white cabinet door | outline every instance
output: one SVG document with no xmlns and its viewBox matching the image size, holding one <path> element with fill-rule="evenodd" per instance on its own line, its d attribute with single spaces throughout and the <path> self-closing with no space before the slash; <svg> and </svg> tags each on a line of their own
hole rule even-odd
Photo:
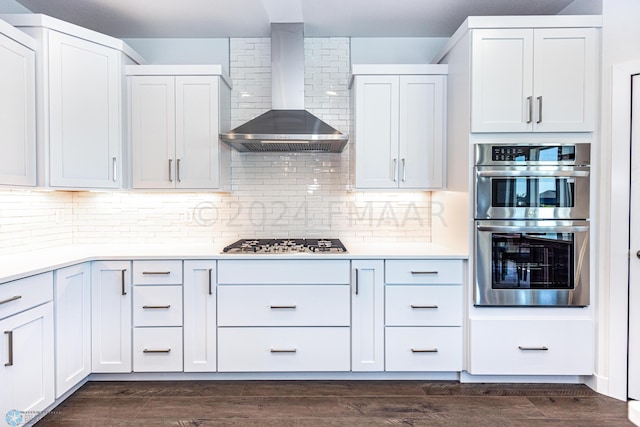
<svg viewBox="0 0 640 427">
<path fill-rule="evenodd" d="M 471 86 L 471 132 L 527 132 L 532 130 L 533 115 L 533 31 L 529 29 L 473 29 L 472 34 Z"/>
<path fill-rule="evenodd" d="M 595 130 L 596 104 L 596 88 L 595 79 L 597 67 L 596 48 L 596 28 L 575 28 L 573 29 L 534 29 L 534 82 L 535 112 L 534 129 L 540 132 L 569 131 L 574 132 Z"/>
<path fill-rule="evenodd" d="M 400 101 L 399 132 L 399 173 L 398 180 L 400 188 L 409 188 L 418 189 L 442 187 L 443 183 L 444 116 L 445 76 L 423 76 L 400 76 L 399 97 Z"/>
<path fill-rule="evenodd" d="M 183 325 L 184 337 L 184 372 L 216 372 L 217 337 L 216 332 L 216 261 L 184 261 L 184 321 Z"/>
<path fill-rule="evenodd" d="M 131 81 L 131 124 L 133 177 L 132 184 L 134 188 L 175 188 L 176 171 L 175 152 L 175 78 L 171 76 L 132 76 Z"/>
<path fill-rule="evenodd" d="M 34 51 L 0 33 L 0 70 L 2 70 L 2 79 L 0 79 L 0 132 L 0 147 L 2 151 L 0 158 L 0 184 L 13 185 L 36 186 L 36 145 L 35 102 L 36 98 L 35 85 L 35 55 Z"/>
<path fill-rule="evenodd" d="M 219 113 L 218 109 L 219 91 L 219 77 L 211 76 L 176 76 L 176 150 L 175 154 L 176 168 L 176 188 L 218 188 L 220 184 L 220 170 Z"/>
<path fill-rule="evenodd" d="M 10 411 L 20 411 L 20 413 L 11 412 L 17 416 L 23 415 L 23 421 L 27 422 L 39 411 L 45 410 L 54 400 L 54 345 L 53 304 L 49 302 L 0 321 L 0 330 L 2 334 L 0 342 L 0 352 L 2 363 L 0 363 L 0 413 L 3 417 L 8 416 Z"/>
<path fill-rule="evenodd" d="M 355 132 L 356 136 L 355 151 L 357 164 L 355 174 L 356 188 L 370 189 L 398 188 L 399 155 L 398 150 L 399 133 L 399 76 L 357 76 L 355 84 Z"/>
<path fill-rule="evenodd" d="M 91 272 L 89 263 L 84 263 L 55 271 L 54 292 L 55 318 L 55 332 L 56 340 L 55 344 L 56 362 L 56 398 L 60 397 L 66 392 L 81 381 L 91 373 L 91 301 L 90 297 L 91 285 Z"/>
<path fill-rule="evenodd" d="M 384 262 L 380 260 L 353 260 L 352 265 L 353 274 L 352 293 L 352 320 L 351 324 L 352 362 L 352 371 L 384 371 Z"/>
<path fill-rule="evenodd" d="M 131 279 L 131 261 L 97 261 L 92 263 L 91 284 L 92 318 L 92 372 L 99 373 L 124 372 L 131 372 L 132 362 Z"/>
<path fill-rule="evenodd" d="M 54 31 L 49 31 L 49 116 L 50 185 L 56 187 L 84 187 L 119 188 L 122 173 L 121 160 L 121 78 L 122 72 L 120 51 Z"/>
</svg>

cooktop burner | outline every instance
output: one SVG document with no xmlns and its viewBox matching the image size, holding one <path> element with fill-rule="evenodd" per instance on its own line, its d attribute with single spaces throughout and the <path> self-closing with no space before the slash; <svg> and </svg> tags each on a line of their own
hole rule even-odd
<svg viewBox="0 0 640 427">
<path fill-rule="evenodd" d="M 346 253 L 347 249 L 339 239 L 241 239 L 227 246 L 223 249 L 223 253 Z"/>
</svg>

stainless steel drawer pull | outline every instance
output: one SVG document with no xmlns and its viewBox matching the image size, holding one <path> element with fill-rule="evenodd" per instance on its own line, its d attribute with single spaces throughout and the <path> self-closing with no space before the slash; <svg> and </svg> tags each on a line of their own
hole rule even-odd
<svg viewBox="0 0 640 427">
<path fill-rule="evenodd" d="M 437 309 L 438 307 L 438 305 L 416 305 L 412 304 L 409 306 L 413 309 Z"/>
<path fill-rule="evenodd" d="M 413 275 L 436 275 L 440 272 L 436 271 L 411 271 L 410 273 Z"/>
<path fill-rule="evenodd" d="M 127 293 L 125 287 L 125 279 L 126 269 L 122 269 L 124 270 L 121 270 L 121 293 L 123 296 L 128 294 Z"/>
<path fill-rule="evenodd" d="M 273 309 L 296 309 L 296 305 L 270 305 L 270 308 Z"/>
<path fill-rule="evenodd" d="M 169 271 L 160 271 L 156 272 L 152 271 L 143 271 L 142 274 L 145 275 L 168 275 L 172 273 Z"/>
<path fill-rule="evenodd" d="M 270 351 L 272 353 L 296 353 L 297 351 L 297 349 L 296 348 L 290 349 L 277 349 L 271 348 Z"/>
<path fill-rule="evenodd" d="M 549 350 L 547 346 L 534 347 L 518 346 L 519 349 L 523 351 L 545 351 Z"/>
<path fill-rule="evenodd" d="M 438 349 L 437 348 L 427 349 L 417 349 L 411 348 L 411 351 L 414 353 L 437 353 L 438 351 Z"/>
<path fill-rule="evenodd" d="M 8 337 L 8 362 L 3 365 L 5 366 L 13 366 L 13 331 L 6 331 L 4 332 Z"/>
<path fill-rule="evenodd" d="M 0 301 L 0 305 L 4 304 L 21 299 L 22 297 L 23 296 L 17 295 L 2 301 Z"/>
<path fill-rule="evenodd" d="M 144 348 L 143 353 L 170 353 L 171 349 L 145 349 Z"/>
<path fill-rule="evenodd" d="M 208 294 L 211 295 L 212 295 L 212 269 L 208 269 Z"/>
<path fill-rule="evenodd" d="M 171 305 L 143 305 L 142 309 L 167 309 L 171 307 Z"/>
<path fill-rule="evenodd" d="M 355 295 L 358 295 L 359 293 L 359 271 L 356 267 L 355 272 Z"/>
</svg>

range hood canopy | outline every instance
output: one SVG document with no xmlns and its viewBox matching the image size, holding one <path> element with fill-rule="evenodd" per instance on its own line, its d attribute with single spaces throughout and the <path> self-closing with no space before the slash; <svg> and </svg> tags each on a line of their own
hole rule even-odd
<svg viewBox="0 0 640 427">
<path fill-rule="evenodd" d="M 221 140 L 240 152 L 328 152 L 337 153 L 342 152 L 348 141 L 348 135 L 342 133 L 304 109 L 304 47 L 303 24 L 299 23 L 287 24 L 271 24 L 272 92 L 273 109 L 226 133 L 220 134 Z"/>
</svg>

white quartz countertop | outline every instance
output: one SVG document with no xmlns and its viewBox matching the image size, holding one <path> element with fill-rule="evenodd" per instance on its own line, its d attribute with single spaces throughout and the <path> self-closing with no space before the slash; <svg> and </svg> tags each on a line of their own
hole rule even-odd
<svg viewBox="0 0 640 427">
<path fill-rule="evenodd" d="M 96 260 L 174 259 L 337 259 L 405 259 L 426 258 L 449 259 L 467 259 L 468 253 L 444 246 L 426 243 L 396 244 L 392 243 L 374 244 L 354 243 L 344 242 L 349 252 L 342 254 L 294 253 L 286 254 L 223 254 L 222 249 L 227 244 L 186 244 L 166 243 L 144 244 L 113 244 L 67 245 L 45 249 L 21 252 L 0 257 L 0 283 L 6 282 L 76 264 Z"/>
</svg>

